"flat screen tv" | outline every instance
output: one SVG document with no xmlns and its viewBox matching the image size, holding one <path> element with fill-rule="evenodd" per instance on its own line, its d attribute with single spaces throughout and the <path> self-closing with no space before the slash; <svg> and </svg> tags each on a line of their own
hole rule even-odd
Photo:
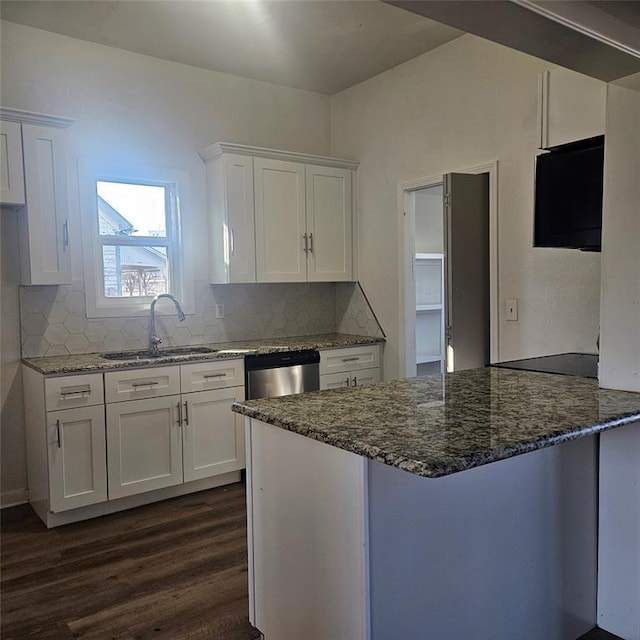
<svg viewBox="0 0 640 640">
<path fill-rule="evenodd" d="M 560 146 L 538 156 L 536 161 L 535 186 L 534 247 L 575 248 L 585 250 L 600 251 L 603 189 L 604 135 Z"/>
</svg>

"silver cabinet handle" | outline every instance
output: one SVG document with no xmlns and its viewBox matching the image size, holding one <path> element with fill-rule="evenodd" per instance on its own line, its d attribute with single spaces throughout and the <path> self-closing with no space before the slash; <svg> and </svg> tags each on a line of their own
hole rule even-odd
<svg viewBox="0 0 640 640">
<path fill-rule="evenodd" d="M 148 382 L 143 382 L 131 383 L 131 386 L 134 388 L 150 386 L 158 385 L 160 383 L 157 381 L 146 381 Z"/>
<path fill-rule="evenodd" d="M 342 358 L 342 361 L 345 362 L 358 361 L 359 359 L 359 357 L 349 357 L 347 358 Z"/>
<path fill-rule="evenodd" d="M 189 421 L 188 404 L 186 400 L 184 403 L 184 412 L 185 412 L 184 416 L 184 421 L 186 425 L 189 425 Z"/>
<path fill-rule="evenodd" d="M 309 253 L 313 253 L 313 233 L 310 233 L 309 236 Z"/>
<path fill-rule="evenodd" d="M 211 374 L 207 374 L 203 375 L 204 380 L 205 379 L 216 378 L 221 378 L 226 377 L 227 374 L 225 373 L 215 373 Z"/>
<path fill-rule="evenodd" d="M 57 448 L 61 448 L 61 438 L 60 421 L 58 418 L 56 421 L 57 441 Z"/>
<path fill-rule="evenodd" d="M 63 249 L 66 250 L 69 246 L 69 234 L 68 221 L 65 221 L 62 226 L 63 244 Z"/>
<path fill-rule="evenodd" d="M 357 386 L 357 378 L 355 375 L 353 378 L 353 385 L 354 387 Z"/>
<path fill-rule="evenodd" d="M 308 237 L 307 233 L 304 233 L 302 237 L 303 237 L 304 243 L 303 251 L 306 253 L 308 253 Z"/>
<path fill-rule="evenodd" d="M 80 385 L 60 388 L 60 394 L 63 399 L 67 399 L 68 396 L 77 396 L 84 397 L 85 394 L 90 395 L 91 393 L 91 388 L 89 384 L 84 385 Z"/>
<path fill-rule="evenodd" d="M 182 406 L 180 402 L 178 402 L 176 406 L 177 406 L 177 410 L 178 414 L 177 424 L 178 426 L 182 426 Z"/>
<path fill-rule="evenodd" d="M 231 252 L 231 256 L 235 256 L 235 235 L 234 230 L 232 227 L 230 230 L 230 238 Z"/>
</svg>

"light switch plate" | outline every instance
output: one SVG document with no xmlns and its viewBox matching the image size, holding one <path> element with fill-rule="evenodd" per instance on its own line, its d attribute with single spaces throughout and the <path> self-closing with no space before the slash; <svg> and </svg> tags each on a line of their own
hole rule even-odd
<svg viewBox="0 0 640 640">
<path fill-rule="evenodd" d="M 506 321 L 518 321 L 518 299 L 506 299 L 505 303 Z"/>
</svg>

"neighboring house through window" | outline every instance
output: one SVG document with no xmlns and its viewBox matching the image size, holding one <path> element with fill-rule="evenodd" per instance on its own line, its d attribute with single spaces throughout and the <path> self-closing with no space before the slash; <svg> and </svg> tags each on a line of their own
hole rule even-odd
<svg viewBox="0 0 640 640">
<path fill-rule="evenodd" d="M 189 307 L 186 273 L 191 270 L 182 260 L 180 224 L 180 177 L 157 170 L 134 170 L 125 177 L 116 173 L 84 169 L 81 173 L 81 185 L 84 192 L 82 213 L 84 230 L 85 280 L 88 317 L 128 315 L 147 311 L 152 297 L 162 293 L 172 293 Z"/>
</svg>

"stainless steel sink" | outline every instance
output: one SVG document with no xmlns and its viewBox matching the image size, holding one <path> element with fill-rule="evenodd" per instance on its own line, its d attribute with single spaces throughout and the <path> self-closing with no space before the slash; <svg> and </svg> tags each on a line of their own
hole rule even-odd
<svg viewBox="0 0 640 640">
<path fill-rule="evenodd" d="M 100 355 L 104 358 L 111 360 L 149 360 L 166 357 L 179 356 L 185 356 L 201 354 L 210 354 L 215 353 L 219 350 L 206 347 L 187 347 L 180 347 L 161 349 L 157 354 L 153 354 L 148 350 L 137 350 L 106 353 Z"/>
</svg>

